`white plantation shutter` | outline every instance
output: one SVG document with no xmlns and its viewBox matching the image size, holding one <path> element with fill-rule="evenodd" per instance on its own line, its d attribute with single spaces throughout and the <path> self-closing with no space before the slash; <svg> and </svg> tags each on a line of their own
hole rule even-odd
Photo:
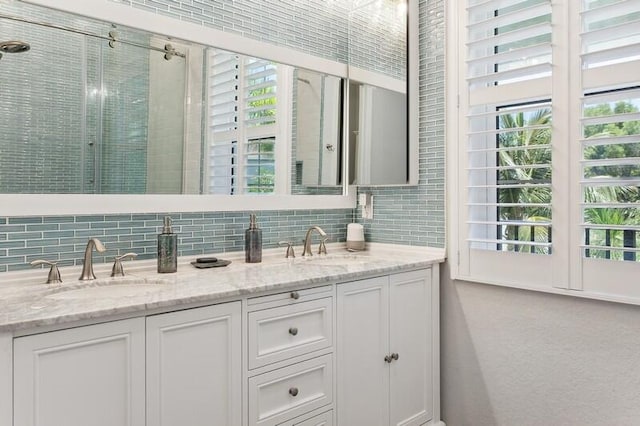
<svg viewBox="0 0 640 426">
<path fill-rule="evenodd" d="M 209 170 L 208 183 L 208 192 L 214 194 L 232 194 L 237 193 L 237 177 L 238 169 L 237 142 L 239 137 L 238 122 L 238 112 L 241 89 L 239 85 L 240 59 L 239 55 L 210 48 L 209 52 L 207 80 L 208 84 L 208 151 Z"/>
<path fill-rule="evenodd" d="M 640 150 L 640 0 L 459 0 L 449 16 L 454 16 L 449 36 L 458 40 L 457 83 L 458 111 L 449 110 L 455 124 L 449 127 L 451 150 L 457 153 L 457 197 L 453 199 L 454 273 L 455 278 L 640 304 Z"/>
<path fill-rule="evenodd" d="M 552 53 L 551 36 L 552 28 L 550 0 L 469 0 L 466 5 L 464 83 L 460 105 L 465 110 L 463 139 L 464 147 L 464 224 L 460 246 L 460 273 L 489 283 L 503 278 L 505 270 L 521 271 L 531 287 L 550 282 L 550 256 L 552 252 L 551 211 L 551 141 L 552 127 L 551 86 Z"/>
<path fill-rule="evenodd" d="M 615 296 L 640 298 L 640 286 L 636 282 L 640 266 L 640 140 L 640 0 L 582 0 L 581 22 L 579 86 L 574 89 L 579 100 L 580 196 L 581 240 L 580 249 L 582 268 L 582 282 L 575 286 L 585 291 Z"/>
<path fill-rule="evenodd" d="M 278 109 L 278 103 L 286 104 L 286 99 L 278 94 L 278 76 L 287 74 L 277 69 L 286 67 L 266 60 L 249 57 L 209 48 L 208 59 L 208 175 L 207 180 L 209 193 L 223 194 L 268 193 L 276 193 L 276 158 L 283 149 L 276 149 L 278 141 L 287 139 L 282 134 L 285 127 L 279 122 L 286 120 L 283 108 Z M 280 162 L 282 169 L 286 166 L 286 161 Z"/>
<path fill-rule="evenodd" d="M 551 0 L 469 0 L 467 10 L 467 78 L 470 105 L 481 105 L 487 101 L 502 104 L 514 101 L 519 98 L 526 99 L 549 96 L 551 68 Z"/>
</svg>

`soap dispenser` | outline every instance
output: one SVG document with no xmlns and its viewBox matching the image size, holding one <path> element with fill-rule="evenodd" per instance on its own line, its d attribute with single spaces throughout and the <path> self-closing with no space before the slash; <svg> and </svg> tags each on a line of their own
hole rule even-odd
<svg viewBox="0 0 640 426">
<path fill-rule="evenodd" d="M 173 233 L 171 225 L 171 218 L 167 215 L 164 219 L 163 229 L 162 233 L 158 235 L 158 262 L 157 269 L 158 273 L 172 273 L 177 271 L 177 256 L 178 252 L 177 235 Z"/>
<path fill-rule="evenodd" d="M 262 230 L 257 227 L 256 218 L 256 214 L 251 214 L 249 228 L 245 232 L 245 259 L 246 263 L 260 263 L 262 258 Z"/>
</svg>

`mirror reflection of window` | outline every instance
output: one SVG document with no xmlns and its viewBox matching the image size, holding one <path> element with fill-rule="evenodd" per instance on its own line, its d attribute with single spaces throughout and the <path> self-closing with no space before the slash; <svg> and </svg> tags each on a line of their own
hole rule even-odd
<svg viewBox="0 0 640 426">
<path fill-rule="evenodd" d="M 285 90 L 278 90 L 280 86 L 286 85 L 288 66 L 261 59 L 249 57 L 215 49 L 208 49 L 207 79 L 208 83 L 207 105 L 208 109 L 207 118 L 208 178 L 205 192 L 215 194 L 268 194 L 276 192 L 276 146 L 281 143 L 286 143 L 285 126 L 280 125 L 280 110 L 288 104 Z"/>
</svg>

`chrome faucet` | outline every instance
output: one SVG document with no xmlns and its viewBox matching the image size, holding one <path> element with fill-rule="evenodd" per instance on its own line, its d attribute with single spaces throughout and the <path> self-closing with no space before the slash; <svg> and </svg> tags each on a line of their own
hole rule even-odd
<svg viewBox="0 0 640 426">
<path fill-rule="evenodd" d="M 303 251 L 302 256 L 312 256 L 311 243 L 311 236 L 314 229 L 322 237 L 327 237 L 326 233 L 318 226 L 312 226 L 307 230 L 304 242 L 304 247 Z M 325 252 L 326 254 L 326 247 Z"/>
<path fill-rule="evenodd" d="M 93 249 L 99 252 L 104 252 L 106 249 L 102 243 L 96 238 L 91 238 L 88 242 L 85 251 L 84 256 L 83 269 L 79 280 L 92 280 L 97 279 L 93 271 L 92 256 Z"/>
</svg>

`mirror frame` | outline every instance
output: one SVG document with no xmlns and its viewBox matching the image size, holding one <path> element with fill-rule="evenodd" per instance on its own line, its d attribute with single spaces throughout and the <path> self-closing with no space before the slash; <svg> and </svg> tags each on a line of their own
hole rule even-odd
<svg viewBox="0 0 640 426">
<path fill-rule="evenodd" d="M 344 178 L 343 195 L 270 195 L 266 196 L 226 195 L 157 195 L 63 194 L 0 194 L 0 216 L 37 216 L 62 215 L 138 213 L 263 210 L 352 209 L 356 207 L 356 189 L 347 185 Z M 213 39 L 216 47 L 255 57 L 265 57 L 264 52 L 269 52 L 267 59 L 298 67 L 310 69 L 348 79 L 349 65 L 325 59 L 291 49 L 246 38 L 241 36 L 147 12 L 106 0 L 22 0 L 28 3 L 137 29 L 210 47 Z M 417 182 L 418 149 L 417 133 L 418 79 L 412 84 L 412 76 L 418 76 L 408 70 L 407 80 L 410 97 L 409 101 L 410 115 L 409 119 L 410 157 L 410 178 L 415 171 L 415 182 Z M 408 68 L 417 72 L 418 68 L 417 0 L 408 0 L 408 14 L 417 18 L 408 20 L 408 45 L 409 49 Z M 342 175 L 347 176 L 347 160 L 343 158 Z M 415 156 L 411 147 L 415 138 Z M 122 13 L 126 6 L 127 13 Z"/>
</svg>

